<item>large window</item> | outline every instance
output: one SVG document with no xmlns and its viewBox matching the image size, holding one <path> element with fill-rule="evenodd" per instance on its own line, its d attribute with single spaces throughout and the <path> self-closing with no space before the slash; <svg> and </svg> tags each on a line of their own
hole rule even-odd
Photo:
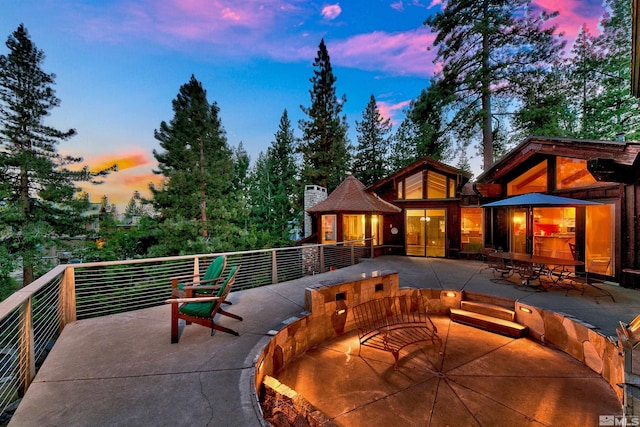
<svg viewBox="0 0 640 427">
<path fill-rule="evenodd" d="M 447 198 L 447 176 L 437 173 L 433 171 L 428 171 L 427 178 L 427 199 L 442 199 Z"/>
<path fill-rule="evenodd" d="M 355 215 L 357 214 L 349 215 L 344 214 L 343 217 L 343 241 L 347 242 L 354 241 L 358 241 L 358 243 L 363 243 L 365 238 L 365 215 Z"/>
<path fill-rule="evenodd" d="M 585 251 L 585 268 L 594 273 L 605 275 L 614 275 L 615 269 L 615 223 L 615 205 L 611 204 L 605 204 L 601 205 L 586 206 L 586 228 Z"/>
<path fill-rule="evenodd" d="M 396 182 L 396 199 L 416 200 L 425 199 L 439 199 L 456 198 L 456 180 L 451 178 L 444 174 L 429 170 L 416 173 Z"/>
<path fill-rule="evenodd" d="M 321 243 L 336 243 L 337 235 L 337 217 L 334 213 L 329 215 L 322 215 L 321 220 Z"/>
<path fill-rule="evenodd" d="M 587 162 L 586 160 L 561 157 L 557 157 L 556 162 L 556 188 L 559 189 L 575 188 L 593 185 L 597 182 L 595 179 L 587 169 Z"/>
<path fill-rule="evenodd" d="M 507 195 L 516 195 L 534 192 L 546 192 L 548 188 L 547 185 L 547 160 L 541 162 L 507 184 Z"/>
<path fill-rule="evenodd" d="M 383 215 L 372 215 L 371 224 L 371 234 L 373 242 L 371 243 L 375 246 L 382 245 L 383 243 Z"/>
<path fill-rule="evenodd" d="M 462 245 L 461 250 L 471 252 L 481 252 L 483 245 L 483 240 L 482 229 L 483 223 L 482 219 L 483 213 L 483 208 L 461 208 L 461 233 Z"/>
<path fill-rule="evenodd" d="M 397 183 L 397 199 L 403 199 L 404 197 L 404 181 L 402 180 L 398 180 Z"/>
<path fill-rule="evenodd" d="M 405 181 L 405 199 L 423 199 L 423 173 L 419 172 L 406 178 Z"/>
<path fill-rule="evenodd" d="M 576 241 L 575 237 L 576 215 L 576 207 L 557 207 L 555 208 L 535 208 L 533 211 L 533 250 L 535 255 L 548 256 L 567 259 L 574 259 L 574 254 Z"/>
</svg>

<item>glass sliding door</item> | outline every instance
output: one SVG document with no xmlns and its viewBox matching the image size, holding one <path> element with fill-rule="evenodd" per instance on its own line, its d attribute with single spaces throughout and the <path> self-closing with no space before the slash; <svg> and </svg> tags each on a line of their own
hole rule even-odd
<svg viewBox="0 0 640 427">
<path fill-rule="evenodd" d="M 516 208 L 512 210 L 513 216 L 511 226 L 511 251 L 519 253 L 527 253 L 527 209 Z"/>
<path fill-rule="evenodd" d="M 615 272 L 615 247 L 616 243 L 615 238 L 615 204 L 605 204 L 601 205 L 586 206 L 585 258 L 585 269 L 589 270 L 593 273 L 612 276 Z M 597 272 L 595 267 L 597 264 L 598 267 Z"/>
<path fill-rule="evenodd" d="M 406 255 L 422 256 L 426 256 L 425 237 L 426 232 L 424 224 L 425 213 L 425 209 L 406 209 Z"/>
<path fill-rule="evenodd" d="M 445 253 L 446 220 L 445 209 L 406 209 L 406 251 L 407 255 L 421 256 L 444 257 Z"/>
</svg>

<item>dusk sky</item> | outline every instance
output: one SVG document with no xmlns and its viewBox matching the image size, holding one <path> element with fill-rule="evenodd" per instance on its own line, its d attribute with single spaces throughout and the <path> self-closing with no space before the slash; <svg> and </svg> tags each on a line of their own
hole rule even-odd
<svg viewBox="0 0 640 427">
<path fill-rule="evenodd" d="M 434 69 L 434 52 L 427 50 L 435 36 L 422 24 L 429 15 L 441 10 L 440 0 L 355 0 L 336 2 L 287 0 L 0 0 L 0 53 L 7 54 L 6 39 L 23 22 L 37 47 L 46 53 L 43 70 L 57 75 L 55 88 L 62 103 L 46 122 L 61 129 L 76 128 L 78 135 L 58 147 L 60 152 L 81 156 L 93 168 L 118 163 L 120 171 L 108 177 L 101 187 L 84 187 L 97 203 L 104 194 L 121 208 L 137 189 L 147 196 L 149 183 L 159 178 L 150 171 L 157 166 L 151 150 L 160 148 L 153 136 L 161 121 L 172 120 L 171 102 L 193 73 L 204 85 L 210 102 L 217 102 L 230 147 L 242 142 L 253 162 L 271 144 L 284 108 L 288 111 L 296 136 L 300 136 L 298 120 L 304 117 L 299 105 L 309 106 L 313 63 L 320 40 L 325 39 L 337 81 L 337 94 L 348 96 L 345 108 L 352 145 L 357 145 L 355 121 L 360 121 L 371 94 L 375 96 L 382 113 L 396 124 L 402 120 L 404 107 L 425 88 Z M 582 23 L 594 34 L 598 34 L 598 23 L 604 10 L 598 0 L 535 0 L 534 4 L 547 10 L 559 10 L 560 16 L 554 21 L 568 42 L 567 52 Z"/>
</svg>

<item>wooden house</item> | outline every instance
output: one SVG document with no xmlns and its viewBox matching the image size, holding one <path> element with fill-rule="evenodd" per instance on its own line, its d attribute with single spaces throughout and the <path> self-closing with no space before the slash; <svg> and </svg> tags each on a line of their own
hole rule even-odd
<svg viewBox="0 0 640 427">
<path fill-rule="evenodd" d="M 637 223 L 640 209 L 640 157 L 640 142 L 583 140 L 563 138 L 529 137 L 477 178 L 474 188 L 482 204 L 520 194 L 541 193 L 593 202 L 585 206 L 540 206 L 529 209 L 525 206 L 485 209 L 484 218 L 485 244 L 507 251 L 572 258 L 583 261 L 587 270 L 593 262 L 606 260 L 606 267 L 600 273 L 601 278 L 634 287 L 640 285 L 640 228 Z"/>
</svg>

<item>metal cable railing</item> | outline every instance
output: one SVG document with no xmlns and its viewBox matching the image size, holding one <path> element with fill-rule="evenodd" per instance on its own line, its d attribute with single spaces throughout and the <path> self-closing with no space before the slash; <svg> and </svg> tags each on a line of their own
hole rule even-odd
<svg viewBox="0 0 640 427">
<path fill-rule="evenodd" d="M 141 309 L 163 304 L 171 296 L 170 277 L 202 273 L 216 256 L 226 255 L 227 261 L 226 274 L 232 266 L 241 265 L 233 290 L 241 290 L 288 281 L 357 263 L 363 258 L 372 256 L 372 249 L 360 241 L 334 245 L 312 245 L 275 249 L 122 261 L 59 265 L 26 287 L 21 289 L 0 303 L 0 424 L 4 422 L 3 416 L 25 392 L 65 325 L 72 321 Z"/>
</svg>

